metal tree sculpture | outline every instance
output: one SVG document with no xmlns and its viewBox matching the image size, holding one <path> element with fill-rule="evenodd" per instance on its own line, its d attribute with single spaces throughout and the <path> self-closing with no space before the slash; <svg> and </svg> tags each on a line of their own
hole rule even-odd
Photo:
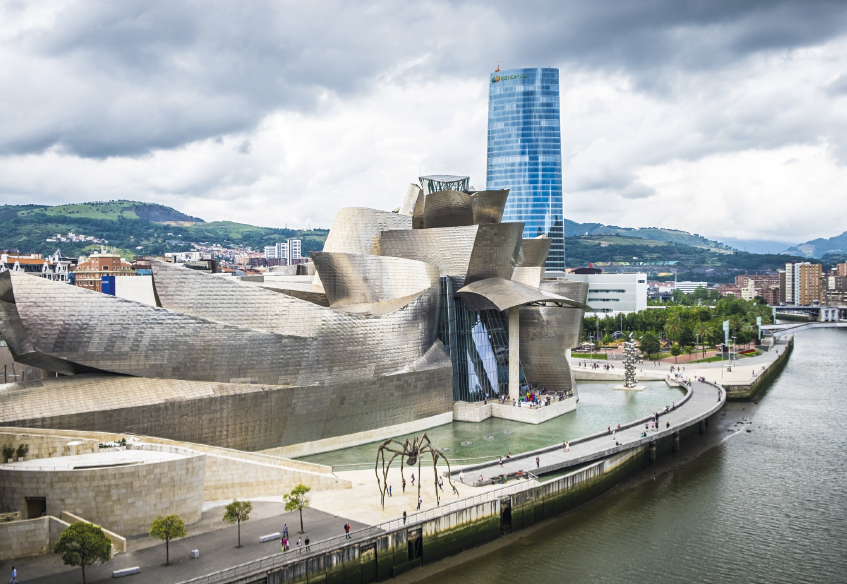
<svg viewBox="0 0 847 584">
<path fill-rule="evenodd" d="M 637 359 L 637 353 L 636 344 L 633 338 L 633 333 L 630 333 L 630 337 L 629 341 L 625 342 L 624 360 L 625 378 L 625 382 L 624 384 L 626 388 L 635 388 L 637 384 L 635 372 Z"/>
<path fill-rule="evenodd" d="M 441 457 L 447 465 L 448 471 L 447 477 L 450 485 L 457 492 L 450 478 L 450 464 L 443 452 L 433 447 L 428 437 L 425 433 L 422 437 L 415 436 L 413 440 L 406 439 L 405 444 L 393 439 L 389 439 L 379 446 L 376 459 L 375 472 L 381 493 L 381 503 L 384 509 L 384 501 L 388 486 L 387 476 L 391 464 L 395 458 L 400 457 L 401 480 L 405 480 L 403 473 L 404 463 L 413 467 L 417 464 L 418 470 L 418 495 L 420 499 L 420 469 L 422 457 L 427 454 L 431 455 L 432 459 L 435 478 L 435 491 L 438 504 L 440 504 L 437 464 Z M 380 478 L 379 473 L 380 459 L 382 463 L 382 482 Z M 386 452 L 392 454 L 386 465 Z"/>
</svg>

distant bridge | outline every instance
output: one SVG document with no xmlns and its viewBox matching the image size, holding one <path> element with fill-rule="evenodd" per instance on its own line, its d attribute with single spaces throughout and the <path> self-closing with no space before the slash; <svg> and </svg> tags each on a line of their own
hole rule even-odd
<svg viewBox="0 0 847 584">
<path fill-rule="evenodd" d="M 776 338 L 787 335 L 791 335 L 798 332 L 812 328 L 847 328 L 847 322 L 810 322 L 806 323 L 792 323 L 786 324 L 764 325 L 761 327 L 764 334 L 772 336 Z"/>
</svg>

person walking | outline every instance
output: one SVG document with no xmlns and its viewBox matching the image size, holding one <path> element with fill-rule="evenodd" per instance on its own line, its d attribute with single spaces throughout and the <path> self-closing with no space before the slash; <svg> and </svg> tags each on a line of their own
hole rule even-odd
<svg viewBox="0 0 847 584">
<path fill-rule="evenodd" d="M 306 552 L 310 551 L 309 544 L 310 546 L 310 539 L 308 535 L 306 535 L 305 542 L 304 541 L 305 547 Z"/>
<path fill-rule="evenodd" d="M 298 551 L 298 553 L 299 555 L 302 551 L 302 541 L 300 537 L 298 537 L 297 545 Z"/>
<path fill-rule="evenodd" d="M 459 476 L 459 480 L 462 484 L 464 481 L 464 475 L 463 471 L 460 471 Z"/>
<path fill-rule="evenodd" d="M 281 551 L 283 552 L 287 551 L 287 547 L 288 541 L 286 537 L 282 537 L 281 542 Z"/>
<path fill-rule="evenodd" d="M 503 459 L 502 454 L 499 458 L 499 465 L 502 470 L 503 467 Z"/>
<path fill-rule="evenodd" d="M 350 539 L 350 527 L 349 523 L 345 523 L 344 525 L 345 537 L 346 539 Z"/>
<path fill-rule="evenodd" d="M 536 458 L 536 467 L 539 468 L 540 468 L 540 458 L 538 455 Z"/>
<path fill-rule="evenodd" d="M 413 486 L 414 488 L 415 482 L 415 477 L 414 473 L 412 473 L 411 478 L 411 486 Z"/>
<path fill-rule="evenodd" d="M 422 502 L 422 498 L 420 496 L 418 497 L 417 510 L 420 510 Z"/>
<path fill-rule="evenodd" d="M 287 525 L 287 523 L 285 523 L 282 531 L 283 537 L 288 538 L 289 536 L 289 531 Z"/>
<path fill-rule="evenodd" d="M 453 493 L 457 495 L 458 498 L 459 494 L 459 493 L 455 485 L 451 483 L 452 489 L 453 489 Z"/>
<path fill-rule="evenodd" d="M 17 571 L 15 567 L 13 565 L 11 573 L 11 578 L 10 583 L 13 584 L 17 584 Z"/>
<path fill-rule="evenodd" d="M 388 491 L 389 493 L 389 497 L 392 497 L 392 488 L 389 484 L 389 488 Z"/>
<path fill-rule="evenodd" d="M 404 493 L 405 491 L 406 481 L 405 479 L 406 478 L 402 479 L 402 492 Z"/>
<path fill-rule="evenodd" d="M 439 477 L 438 485 L 441 490 L 442 492 L 443 490 L 443 477 Z"/>
<path fill-rule="evenodd" d="M 403 512 L 403 525 L 405 525 L 406 524 L 407 514 L 405 510 Z"/>
<path fill-rule="evenodd" d="M 565 452 L 569 452 L 570 451 L 569 442 L 570 441 L 566 441 L 565 444 Z"/>
</svg>

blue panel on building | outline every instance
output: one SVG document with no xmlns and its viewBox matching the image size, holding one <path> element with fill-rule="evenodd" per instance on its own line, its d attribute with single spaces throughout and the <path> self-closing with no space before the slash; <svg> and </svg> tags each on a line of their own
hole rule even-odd
<svg viewBox="0 0 847 584">
<path fill-rule="evenodd" d="M 510 192 L 503 218 L 504 222 L 524 222 L 523 238 L 533 238 L 544 233 L 553 240 L 545 267 L 549 270 L 564 271 L 564 247 L 559 84 L 559 70 L 552 68 L 525 68 L 492 73 L 489 79 L 489 102 L 486 188 L 490 190 L 508 188 Z"/>
<path fill-rule="evenodd" d="M 101 275 L 101 293 L 115 296 L 115 276 L 109 275 Z"/>
</svg>

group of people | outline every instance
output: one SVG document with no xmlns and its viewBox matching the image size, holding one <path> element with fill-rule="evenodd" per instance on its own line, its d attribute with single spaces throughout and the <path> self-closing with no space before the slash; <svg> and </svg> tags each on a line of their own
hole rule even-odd
<svg viewBox="0 0 847 584">
<path fill-rule="evenodd" d="M 287 524 L 285 524 L 282 531 L 281 544 L 281 551 L 284 552 L 290 551 L 291 547 L 291 542 L 289 538 L 289 532 Z M 299 535 L 295 544 L 300 554 L 305 543 L 305 550 L 309 552 L 310 539 L 307 534 L 304 541 Z M 349 533 L 349 525 L 345 525 L 345 526 Z"/>
</svg>

